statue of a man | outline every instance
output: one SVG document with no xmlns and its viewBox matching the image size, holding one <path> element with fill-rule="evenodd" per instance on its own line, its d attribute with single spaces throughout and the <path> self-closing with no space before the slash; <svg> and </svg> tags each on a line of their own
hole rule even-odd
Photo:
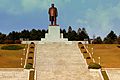
<svg viewBox="0 0 120 80">
<path fill-rule="evenodd" d="M 58 15 L 57 8 L 53 6 L 55 5 L 53 4 L 51 4 L 51 8 L 50 6 L 48 13 L 49 13 L 49 20 L 51 21 L 51 25 L 57 25 L 56 22 L 57 22 L 56 18 Z"/>
</svg>

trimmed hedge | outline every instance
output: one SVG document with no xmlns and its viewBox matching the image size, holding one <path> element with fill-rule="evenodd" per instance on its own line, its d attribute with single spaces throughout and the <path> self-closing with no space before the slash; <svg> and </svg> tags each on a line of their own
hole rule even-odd
<svg viewBox="0 0 120 80">
<path fill-rule="evenodd" d="M 31 53 L 35 53 L 32 51 L 28 52 Z"/>
<path fill-rule="evenodd" d="M 82 44 L 82 42 L 77 43 L 80 44 Z"/>
<path fill-rule="evenodd" d="M 28 57 L 28 59 L 33 59 L 33 57 Z"/>
<path fill-rule="evenodd" d="M 85 53 L 87 53 L 87 51 L 82 52 Z"/>
<path fill-rule="evenodd" d="M 2 46 L 1 49 L 4 50 L 19 50 L 24 48 L 24 47 L 17 45 L 10 45 L 6 46 Z"/>
<path fill-rule="evenodd" d="M 84 49 L 84 46 L 82 46 L 81 49 Z"/>
<path fill-rule="evenodd" d="M 109 78 L 106 72 L 107 71 L 101 71 L 102 75 L 104 79 L 105 80 L 109 80 Z"/>
<path fill-rule="evenodd" d="M 101 67 L 99 64 L 95 63 L 90 63 L 88 67 L 88 69 L 100 69 Z"/>
<path fill-rule="evenodd" d="M 30 48 L 34 48 L 32 45 Z"/>
<path fill-rule="evenodd" d="M 34 44 L 34 42 L 31 42 L 31 44 Z"/>
<path fill-rule="evenodd" d="M 33 68 L 33 64 L 32 63 L 28 63 L 28 65 L 27 63 L 25 69 L 32 69 Z"/>
<path fill-rule="evenodd" d="M 86 57 L 86 59 L 91 59 L 91 57 Z"/>
<path fill-rule="evenodd" d="M 119 46 L 116 47 L 120 48 L 120 44 Z"/>
</svg>

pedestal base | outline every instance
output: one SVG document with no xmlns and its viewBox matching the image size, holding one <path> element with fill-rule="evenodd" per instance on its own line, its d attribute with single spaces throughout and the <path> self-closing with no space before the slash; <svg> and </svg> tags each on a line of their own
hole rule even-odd
<svg viewBox="0 0 120 80">
<path fill-rule="evenodd" d="M 60 26 L 49 26 L 48 29 L 48 33 L 45 34 L 45 38 L 41 38 L 41 41 L 44 42 L 66 42 L 67 41 L 68 43 L 68 39 L 67 38 L 63 38 L 63 34 L 61 33 L 60 32 Z"/>
</svg>

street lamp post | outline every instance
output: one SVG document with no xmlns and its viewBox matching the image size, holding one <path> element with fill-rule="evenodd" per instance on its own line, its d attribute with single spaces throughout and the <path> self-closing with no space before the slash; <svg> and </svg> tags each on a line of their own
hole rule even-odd
<svg viewBox="0 0 120 80">
<path fill-rule="evenodd" d="M 92 56 L 94 53 L 93 52 L 93 48 L 91 48 L 92 50 Z"/>
<path fill-rule="evenodd" d="M 23 55 L 25 55 L 25 47 L 23 50 Z"/>
<path fill-rule="evenodd" d="M 23 58 L 21 58 L 21 65 L 22 67 L 22 62 Z"/>
<path fill-rule="evenodd" d="M 93 52 L 93 48 L 91 48 L 92 52 L 92 57 L 94 53 Z M 95 64 L 95 60 L 93 56 L 93 61 Z"/>
<path fill-rule="evenodd" d="M 102 58 L 98 57 L 99 63 L 100 66 L 100 59 Z"/>
</svg>

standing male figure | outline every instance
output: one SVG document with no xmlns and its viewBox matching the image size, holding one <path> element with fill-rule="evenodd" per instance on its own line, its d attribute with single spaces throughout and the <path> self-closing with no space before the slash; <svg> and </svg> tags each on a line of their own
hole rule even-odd
<svg viewBox="0 0 120 80">
<path fill-rule="evenodd" d="M 54 7 L 54 4 L 51 4 L 51 8 L 50 6 L 48 13 L 49 13 L 49 20 L 51 21 L 51 25 L 57 25 L 56 22 L 57 21 L 56 18 L 58 15 L 57 9 L 58 8 Z"/>
</svg>

